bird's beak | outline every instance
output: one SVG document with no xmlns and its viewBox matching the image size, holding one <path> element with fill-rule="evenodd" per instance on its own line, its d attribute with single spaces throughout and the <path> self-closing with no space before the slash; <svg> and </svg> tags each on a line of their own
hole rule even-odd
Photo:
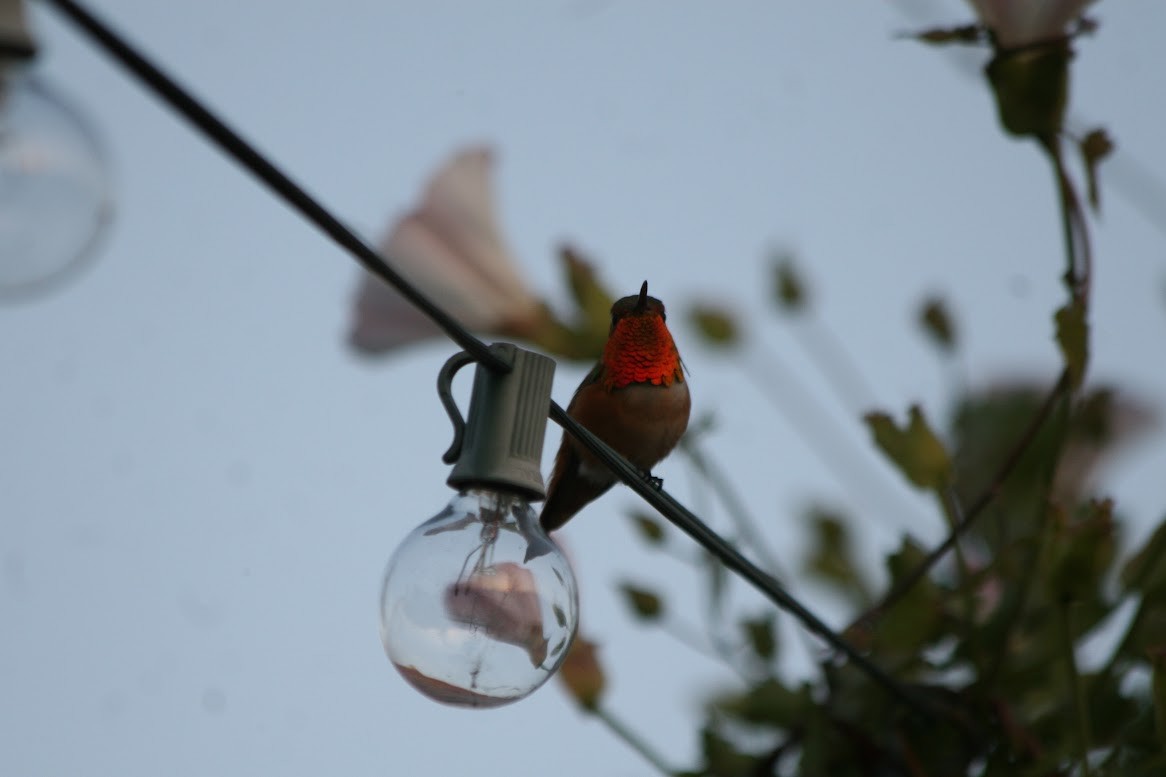
<svg viewBox="0 0 1166 777">
<path fill-rule="evenodd" d="M 641 312 L 646 309 L 648 296 L 648 284 L 646 280 L 642 284 L 639 294 L 639 298 L 636 304 L 635 309 L 636 312 Z"/>
</svg>

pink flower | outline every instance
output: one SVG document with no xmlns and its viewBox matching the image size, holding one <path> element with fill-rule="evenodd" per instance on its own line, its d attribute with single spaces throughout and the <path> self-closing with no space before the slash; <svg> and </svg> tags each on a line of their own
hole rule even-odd
<svg viewBox="0 0 1166 777">
<path fill-rule="evenodd" d="M 542 666 L 547 658 L 548 641 L 544 631 L 538 592 L 531 572 L 512 562 L 504 562 L 473 573 L 467 580 L 450 585 L 445 594 L 445 607 L 450 618 L 477 629 L 481 629 L 493 639 L 526 649 L 533 666 Z"/>
<path fill-rule="evenodd" d="M 420 206 L 397 222 L 379 248 L 382 255 L 402 275 L 465 326 L 471 330 L 521 337 L 536 325 L 545 309 L 530 292 L 516 269 L 496 223 L 490 183 L 492 151 L 485 147 L 471 147 L 456 154 L 430 181 Z M 439 334 L 438 328 L 385 282 L 367 273 L 358 290 L 349 342 L 354 348 L 367 353 L 383 352 Z"/>
<path fill-rule="evenodd" d="M 984 26 L 991 30 L 995 37 L 997 47 L 1006 50 L 1018 48 L 1031 44 L 1064 38 L 1070 23 L 1077 19 L 1094 0 L 969 0 Z"/>
</svg>

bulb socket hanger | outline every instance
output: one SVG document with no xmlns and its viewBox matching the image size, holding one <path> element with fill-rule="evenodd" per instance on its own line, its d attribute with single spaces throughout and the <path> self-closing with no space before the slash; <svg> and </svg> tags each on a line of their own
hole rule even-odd
<svg viewBox="0 0 1166 777">
<path fill-rule="evenodd" d="M 467 352 L 461 352 L 448 359 L 438 376 L 438 393 L 454 427 L 454 440 L 442 459 L 448 464 L 455 464 L 446 483 L 459 490 L 475 486 L 498 487 L 521 493 L 532 500 L 545 499 L 545 487 L 540 467 L 550 402 L 555 363 L 553 359 L 505 342 L 490 345 L 490 351 L 511 366 L 507 372 L 495 371 L 479 363 L 476 368 L 467 421 L 463 419 L 452 397 L 452 380 L 458 370 L 476 359 Z"/>
<path fill-rule="evenodd" d="M 25 61 L 33 59 L 37 52 L 37 45 L 29 26 L 23 0 L 0 0 L 0 67 L 14 61 Z"/>
</svg>

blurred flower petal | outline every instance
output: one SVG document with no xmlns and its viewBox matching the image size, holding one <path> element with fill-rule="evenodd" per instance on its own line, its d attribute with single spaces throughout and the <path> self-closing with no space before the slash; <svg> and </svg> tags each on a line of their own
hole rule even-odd
<svg viewBox="0 0 1166 777">
<path fill-rule="evenodd" d="M 546 659 L 548 641 L 544 633 L 542 615 L 533 575 L 530 571 L 512 562 L 504 562 L 475 572 L 465 581 L 450 585 L 445 596 L 445 607 L 450 618 L 475 628 L 481 628 L 493 639 L 520 647 L 527 651 L 533 666 L 542 666 Z"/>
<path fill-rule="evenodd" d="M 1069 24 L 1079 17 L 1094 0 L 969 0 L 984 25 L 994 33 L 998 47 L 1006 50 L 1065 37 Z"/>
<path fill-rule="evenodd" d="M 598 644 L 578 635 L 572 644 L 559 670 L 559 679 L 580 705 L 589 710 L 596 709 L 605 689 L 606 683 L 605 673 L 598 659 Z"/>
<path fill-rule="evenodd" d="M 463 325 L 477 331 L 514 335 L 523 333 L 538 321 L 542 308 L 523 282 L 497 226 L 490 184 L 492 152 L 486 147 L 473 147 L 456 154 L 431 180 L 419 207 L 397 222 L 379 248 L 393 267 Z M 376 277 L 365 275 L 357 295 L 350 344 L 358 350 L 373 353 L 384 352 L 437 334 L 440 330 L 393 289 Z"/>
</svg>

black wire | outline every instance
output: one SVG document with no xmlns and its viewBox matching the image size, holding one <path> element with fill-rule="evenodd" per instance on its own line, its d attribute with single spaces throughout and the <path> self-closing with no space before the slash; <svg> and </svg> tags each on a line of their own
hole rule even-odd
<svg viewBox="0 0 1166 777">
<path fill-rule="evenodd" d="M 193 97 L 96 18 L 72 0 L 45 0 L 75 22 L 109 53 L 154 90 L 160 98 L 202 130 L 228 154 L 355 257 L 369 271 L 388 282 L 438 324 L 460 346 L 491 369 L 509 370 L 509 366 L 490 351 L 489 346 L 470 333 L 387 265 L 383 259 L 321 205 Z M 899 700 L 921 714 L 935 715 L 936 710 L 901 685 L 808 610 L 769 575 L 756 566 L 670 495 L 650 484 L 634 466 L 574 420 L 557 403 L 551 401 L 549 417 L 591 450 L 616 476 L 716 558 L 848 658 Z"/>
<path fill-rule="evenodd" d="M 549 417 L 584 445 L 621 480 L 678 528 L 687 534 L 722 563 L 756 588 L 778 606 L 797 618 L 806 629 L 818 635 L 901 701 L 920 713 L 935 714 L 935 710 L 889 675 L 811 612 L 770 575 L 750 561 L 694 514 L 661 488 L 654 487 L 630 462 L 567 414 L 563 408 L 552 400 Z"/>
<path fill-rule="evenodd" d="M 280 197 L 357 259 L 366 270 L 387 282 L 434 321 L 456 343 L 490 369 L 505 373 L 511 366 L 491 352 L 486 344 L 475 337 L 386 263 L 382 257 L 303 189 L 275 166 L 256 149 L 212 113 L 187 91 L 141 55 L 131 45 L 80 5 L 70 0 L 48 0 L 98 42 L 109 54 L 146 83 L 166 102 L 214 141 L 243 167 L 257 177 Z"/>
</svg>

